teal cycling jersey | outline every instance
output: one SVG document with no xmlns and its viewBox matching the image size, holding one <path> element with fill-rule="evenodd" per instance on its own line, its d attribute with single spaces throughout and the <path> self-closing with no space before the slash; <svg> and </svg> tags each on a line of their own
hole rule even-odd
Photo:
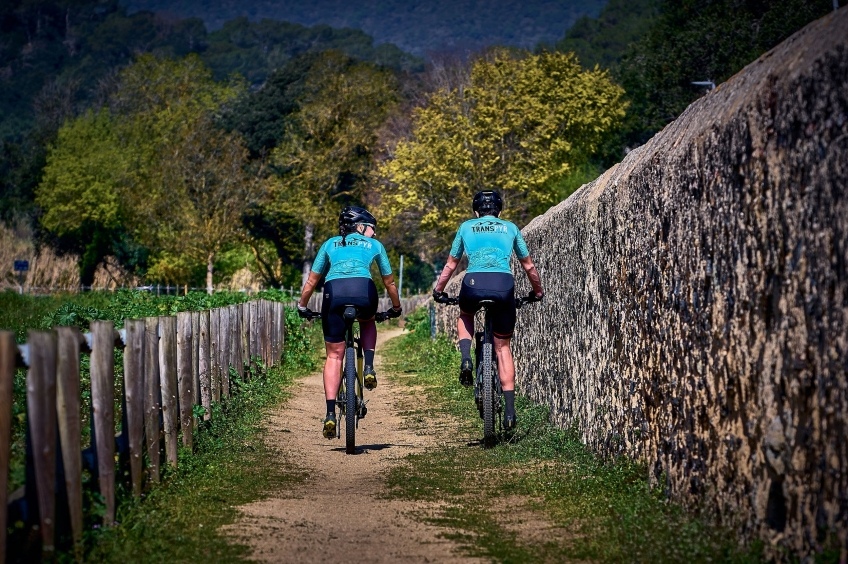
<svg viewBox="0 0 848 564">
<path fill-rule="evenodd" d="M 342 278 L 362 277 L 371 278 L 370 267 L 371 263 L 376 259 L 380 274 L 385 276 L 393 273 L 384 247 L 378 240 L 356 234 L 349 234 L 346 238 L 346 245 L 342 245 L 342 237 L 338 236 L 328 239 L 321 247 L 312 266 L 312 271 L 324 276 L 326 281 Z"/>
<path fill-rule="evenodd" d="M 460 259 L 463 252 L 467 253 L 469 264 L 466 272 L 491 272 L 512 273 L 509 260 L 513 251 L 520 260 L 530 255 L 526 243 L 517 227 L 511 222 L 492 216 L 484 216 L 466 221 L 459 227 L 449 254 L 456 259 Z"/>
</svg>

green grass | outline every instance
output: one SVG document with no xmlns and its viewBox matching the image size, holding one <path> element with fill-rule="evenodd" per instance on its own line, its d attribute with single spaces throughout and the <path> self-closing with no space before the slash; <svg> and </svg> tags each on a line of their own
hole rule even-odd
<svg viewBox="0 0 848 564">
<path fill-rule="evenodd" d="M 200 430 L 195 439 L 195 452 L 181 451 L 179 469 L 166 473 L 162 484 L 144 495 L 143 500 L 134 500 L 124 486 L 119 487 L 118 527 L 104 529 L 97 526 L 97 494 L 87 496 L 88 526 L 85 537 L 86 560 L 120 561 L 158 558 L 153 555 L 167 555 L 170 561 L 232 560 L 245 556 L 245 548 L 224 539 L 218 532 L 219 525 L 234 521 L 236 506 L 259 498 L 267 491 L 288 487 L 301 479 L 302 475 L 292 460 L 278 466 L 268 465 L 267 461 L 275 457 L 282 460 L 280 453 L 270 452 L 262 440 L 261 421 L 268 409 L 284 400 L 292 380 L 316 368 L 315 351 L 322 350 L 319 324 L 302 325 L 295 311 L 287 309 L 284 357 L 282 365 L 259 373 L 243 385 L 233 381 L 238 388 L 230 399 L 214 406 L 212 424 Z M 249 297 L 241 293 L 193 294 L 186 296 L 156 296 L 147 292 L 120 291 L 115 293 L 90 293 L 35 297 L 8 292 L 0 293 L 0 326 L 14 331 L 19 342 L 24 342 L 27 328 L 46 329 L 58 325 L 74 325 L 85 331 L 93 319 L 108 319 L 120 324 L 126 318 L 173 314 L 179 311 L 205 309 L 258 298 L 286 299 L 272 291 Z M 10 490 L 24 483 L 25 370 L 20 370 L 15 374 L 10 475 Z M 81 369 L 83 413 L 86 417 L 90 404 L 88 357 L 83 356 Z M 122 353 L 116 350 L 116 391 L 122 390 Z M 116 421 L 120 421 L 120 403 L 116 398 Z M 59 560 L 70 559 L 70 553 L 63 553 Z"/>
<path fill-rule="evenodd" d="M 389 481 L 392 495 L 398 498 L 447 502 L 447 508 L 429 520 L 447 527 L 445 535 L 461 542 L 467 553 L 501 562 L 560 561 L 571 559 L 611 562 L 671 562 L 690 561 L 757 562 L 763 560 L 761 546 L 742 547 L 731 531 L 720 529 L 667 500 L 660 490 L 649 488 L 646 468 L 627 460 L 603 461 L 589 452 L 573 431 L 561 430 L 548 423 L 548 410 L 517 397 L 519 426 L 512 438 L 504 438 L 495 448 L 485 449 L 481 446 L 482 424 L 473 402 L 472 392 L 459 386 L 456 376 L 459 358 L 454 346 L 443 338 L 433 341 L 415 325 L 415 332 L 388 344 L 384 351 L 393 362 L 400 381 L 425 386 L 428 399 L 426 406 L 408 414 L 411 422 L 423 430 L 433 418 L 449 418 L 458 424 L 457 434 L 468 438 L 458 445 L 443 446 L 407 458 L 404 464 L 390 472 Z M 502 524 L 506 510 L 499 501 L 505 498 L 527 500 L 517 511 L 554 527 L 554 533 L 527 541 Z"/>
<path fill-rule="evenodd" d="M 86 560 L 104 562 L 149 561 L 210 562 L 244 560 L 248 556 L 247 548 L 221 533 L 220 527 L 235 521 L 238 506 L 260 499 L 269 492 L 291 488 L 306 477 L 295 461 L 280 452 L 272 451 L 263 439 L 263 421 L 268 410 L 286 399 L 292 382 L 316 368 L 315 351 L 320 350 L 320 325 L 301 326 L 295 313 L 287 316 L 287 345 L 285 361 L 279 368 L 272 368 L 243 384 L 230 400 L 221 404 L 213 417 L 211 426 L 199 433 L 194 454 L 181 450 L 179 468 L 166 474 L 162 485 L 154 489 L 140 502 L 125 496 L 118 513 L 119 526 L 92 531 Z"/>
</svg>

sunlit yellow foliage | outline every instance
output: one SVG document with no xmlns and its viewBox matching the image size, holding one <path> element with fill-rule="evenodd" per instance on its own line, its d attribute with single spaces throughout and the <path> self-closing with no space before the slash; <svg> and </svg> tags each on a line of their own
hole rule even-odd
<svg viewBox="0 0 848 564">
<path fill-rule="evenodd" d="M 284 138 L 272 155 L 273 162 L 281 172 L 273 181 L 270 208 L 276 212 L 298 217 L 315 228 L 316 235 L 334 234 L 338 213 L 345 202 L 360 202 L 363 179 L 367 177 L 371 166 L 371 155 L 377 142 L 376 131 L 396 102 L 397 96 L 396 80 L 391 73 L 366 63 L 356 62 L 338 52 L 329 51 L 323 54 L 318 62 L 310 71 L 306 81 L 305 91 Z"/>
<path fill-rule="evenodd" d="M 554 186 L 575 165 L 586 161 L 604 137 L 624 116 L 623 90 L 611 81 L 606 71 L 582 69 L 573 54 L 545 53 L 535 55 L 505 49 L 493 51 L 473 63 L 468 84 L 463 88 L 436 91 L 429 96 L 425 105 L 415 111 L 412 137 L 398 143 L 391 158 L 380 169 L 383 188 L 381 213 L 393 218 L 420 207 L 420 230 L 435 236 L 438 242 L 447 243 L 459 222 L 471 216 L 470 201 L 477 190 L 495 188 L 503 193 L 506 208 L 503 216 L 522 223 L 556 202 Z"/>
</svg>

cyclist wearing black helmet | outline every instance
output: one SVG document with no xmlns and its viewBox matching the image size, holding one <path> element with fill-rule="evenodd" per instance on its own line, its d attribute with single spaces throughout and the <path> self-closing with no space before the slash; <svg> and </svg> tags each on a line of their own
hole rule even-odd
<svg viewBox="0 0 848 564">
<path fill-rule="evenodd" d="M 492 300 L 496 303 L 490 310 L 500 378 L 506 404 L 504 427 L 509 430 L 515 427 L 514 390 L 515 371 L 510 345 L 516 319 L 514 280 L 510 266 L 510 256 L 515 252 L 532 286 L 531 295 L 540 301 L 544 294 L 540 278 L 521 233 L 514 224 L 498 217 L 503 207 L 501 196 L 496 190 L 479 191 L 474 197 L 472 206 L 477 218 L 466 221 L 459 227 L 446 264 L 436 284 L 433 294 L 437 302 L 446 299 L 444 289 L 458 264 L 463 252 L 468 256 L 468 266 L 459 294 L 460 315 L 458 321 L 459 346 L 462 357 L 459 380 L 465 387 L 473 384 L 473 364 L 470 351 L 472 335 L 474 331 L 474 314 L 480 307 L 480 300 Z"/>
<path fill-rule="evenodd" d="M 328 239 L 319 250 L 306 283 L 303 288 L 298 307 L 299 314 L 305 318 L 311 313 L 306 305 L 320 279 L 325 276 L 324 295 L 322 310 L 322 326 L 327 354 L 323 374 L 327 414 L 323 422 L 323 433 L 326 438 L 334 438 L 336 431 L 335 404 L 341 380 L 341 367 L 345 349 L 345 326 L 343 311 L 346 305 L 356 306 L 360 312 L 359 322 L 361 340 L 364 352 L 364 385 L 369 391 L 378 385 L 373 366 L 377 334 L 375 320 L 378 301 L 376 288 L 370 273 L 371 262 L 376 261 L 393 306 L 389 313 L 394 317 L 400 316 L 402 312 L 398 293 L 385 249 L 381 243 L 374 238 L 377 222 L 373 215 L 364 208 L 349 205 L 341 211 L 339 218 L 339 235 Z"/>
</svg>

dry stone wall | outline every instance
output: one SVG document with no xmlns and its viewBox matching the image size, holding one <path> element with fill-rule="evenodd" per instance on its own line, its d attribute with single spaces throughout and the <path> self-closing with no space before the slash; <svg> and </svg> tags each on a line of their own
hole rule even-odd
<svg viewBox="0 0 848 564">
<path fill-rule="evenodd" d="M 647 462 L 652 480 L 686 505 L 710 510 L 718 521 L 741 529 L 748 538 L 763 538 L 774 558 L 815 553 L 829 536 L 844 543 L 848 524 L 848 379 L 848 193 L 848 9 L 844 8 L 804 29 L 692 105 L 682 116 L 614 168 L 532 222 L 523 231 L 547 289 L 545 302 L 520 310 L 515 346 L 519 391 L 552 408 L 552 419 L 562 427 L 576 427 L 587 444 L 603 455 L 627 455 Z M 440 308 L 439 326 L 452 332 L 456 308 Z M 517 264 L 518 292 L 530 289 Z"/>
</svg>

